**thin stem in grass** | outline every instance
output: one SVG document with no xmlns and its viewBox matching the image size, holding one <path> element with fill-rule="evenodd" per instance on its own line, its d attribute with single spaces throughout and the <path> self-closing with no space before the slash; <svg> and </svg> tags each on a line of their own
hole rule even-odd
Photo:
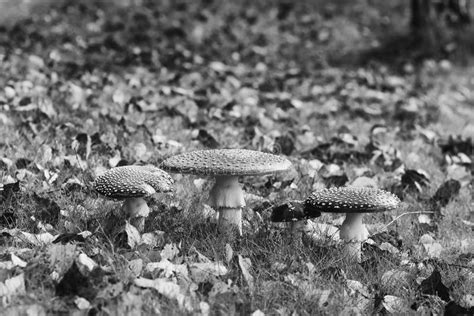
<svg viewBox="0 0 474 316">
<path fill-rule="evenodd" d="M 399 215 L 394 219 L 392 221 L 385 225 L 385 229 L 386 228 L 394 223 L 399 219 L 404 216 L 407 215 L 414 214 L 412 215 L 427 214 L 435 214 L 435 212 L 431 211 L 417 211 L 413 212 L 406 212 Z"/>
</svg>

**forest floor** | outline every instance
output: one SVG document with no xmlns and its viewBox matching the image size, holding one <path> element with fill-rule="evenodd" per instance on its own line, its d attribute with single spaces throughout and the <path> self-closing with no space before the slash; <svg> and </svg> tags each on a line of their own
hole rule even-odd
<svg viewBox="0 0 474 316">
<path fill-rule="evenodd" d="M 472 182 L 474 119 L 474 70 L 468 59 L 393 49 L 392 54 L 374 54 L 391 34 L 408 25 L 406 1 L 392 1 L 374 8 L 365 1 L 303 1 L 295 3 L 282 1 L 162 1 L 130 5 L 125 1 L 80 1 L 57 2 L 0 28 L 0 315 L 72 314 L 77 315 L 201 314 L 206 315 L 309 315 L 419 313 L 473 314 L 474 306 L 474 224 Z M 224 239 L 216 231 L 215 212 L 204 203 L 212 181 L 174 174 L 175 192 L 157 195 L 147 201 L 152 210 L 142 235 L 127 224 L 120 212 L 120 201 L 107 200 L 92 190 L 91 182 L 108 168 L 127 164 L 158 164 L 174 154 L 205 148 L 244 148 L 286 155 L 296 168 L 286 174 L 241 178 L 246 197 L 242 238 Z M 343 256 L 337 232 L 343 217 L 327 214 L 308 222 L 302 244 L 295 247 L 285 226 L 269 223 L 270 209 L 290 199 L 305 199 L 314 189 L 351 184 L 355 181 L 374 185 L 397 194 L 409 208 L 364 217 L 372 237 L 363 246 L 363 262 L 355 264 Z"/>
</svg>

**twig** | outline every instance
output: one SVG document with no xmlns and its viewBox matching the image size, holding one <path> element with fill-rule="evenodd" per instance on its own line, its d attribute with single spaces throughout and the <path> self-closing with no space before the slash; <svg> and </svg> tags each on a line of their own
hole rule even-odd
<svg viewBox="0 0 474 316">
<path fill-rule="evenodd" d="M 417 211 L 413 212 L 406 212 L 401 214 L 394 219 L 385 226 L 385 228 L 386 228 L 392 224 L 396 221 L 403 216 L 411 214 L 435 214 L 435 212 L 431 211 Z"/>
</svg>

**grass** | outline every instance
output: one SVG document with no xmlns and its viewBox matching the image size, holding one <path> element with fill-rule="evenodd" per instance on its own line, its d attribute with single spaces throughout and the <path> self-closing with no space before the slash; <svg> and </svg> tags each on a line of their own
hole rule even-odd
<svg viewBox="0 0 474 316">
<path fill-rule="evenodd" d="M 223 276 L 209 275 L 204 282 L 189 282 L 176 273 L 169 279 L 183 287 L 194 303 L 194 313 L 206 314 L 206 301 L 212 315 L 250 314 L 259 309 L 267 314 L 331 315 L 357 313 L 389 313 L 382 303 L 387 294 L 403 299 L 402 312 L 420 313 L 422 306 L 434 313 L 444 312 L 447 304 L 436 295 L 422 295 L 421 283 L 438 269 L 452 301 L 460 305 L 466 295 L 474 292 L 472 265 L 472 228 L 462 221 L 472 221 L 472 179 L 442 210 L 443 218 L 431 227 L 419 223 L 416 215 L 401 217 L 370 245 L 364 245 L 364 263 L 352 263 L 341 256 L 341 246 L 328 239 L 313 240 L 306 236 L 296 248 L 287 229 L 269 223 L 270 208 L 289 199 L 302 199 L 328 182 L 318 172 L 312 177 L 307 161 L 319 158 L 324 165 L 339 164 L 351 182 L 361 174 L 361 167 L 384 188 L 395 191 L 416 211 L 431 210 L 428 200 L 451 174 L 447 173 L 444 155 L 436 142 L 427 141 L 419 130 L 433 131 L 438 140 L 452 135 L 473 136 L 473 68 L 451 61 L 449 69 L 441 67 L 439 60 L 426 59 L 412 72 L 401 72 L 399 67 L 379 61 L 356 65 L 349 55 L 360 56 L 393 25 L 398 33 L 407 10 L 399 2 L 370 6 L 364 0 L 348 6 L 345 2 L 305 1 L 280 10 L 274 1 L 219 3 L 190 1 L 123 7 L 85 0 L 73 3 L 56 3 L 48 13 L 36 14 L 0 30 L 1 82 L 0 103 L 0 177 L 5 186 L 0 203 L 0 227 L 33 233 L 72 234 L 90 231 L 92 236 L 64 244 L 34 244 L 9 236 L 4 229 L 1 240 L 1 262 L 8 262 L 12 252 L 27 263 L 25 268 L 1 269 L 1 282 L 24 272 L 25 292 L 2 297 L 2 311 L 7 313 L 31 307 L 53 314 L 191 314 L 153 289 L 136 286 L 137 276 L 154 279 L 163 276 L 163 271 L 148 271 L 145 264 L 162 261 L 164 245 L 176 244 L 180 253 L 170 259 L 175 264 L 191 264 L 208 258 L 213 262 L 223 262 L 229 272 Z M 131 249 L 121 231 L 120 202 L 101 198 L 90 187 L 95 176 L 118 162 L 157 165 L 172 154 L 202 148 L 216 141 L 219 147 L 245 148 L 268 151 L 286 151 L 296 170 L 281 176 L 250 177 L 241 179 L 245 192 L 252 194 L 244 213 L 244 237 L 227 240 L 218 234 L 213 220 L 202 213 L 210 182 L 202 184 L 193 177 L 175 175 L 176 189 L 173 194 L 153 196 L 147 203 L 153 211 L 146 223 L 145 232 L 162 231 L 154 247 L 144 245 Z M 398 174 L 365 158 L 347 154 L 352 150 L 366 153 L 371 127 L 380 123 L 389 127 L 386 143 L 395 147 L 406 169 L 424 169 L 431 178 L 421 192 L 402 190 Z M 71 270 L 71 264 L 84 252 L 101 267 L 90 273 Z M 428 232 L 442 247 L 441 257 L 431 259 L 418 239 Z M 405 211 L 397 210 L 391 213 L 367 215 L 364 220 L 373 231 Z M 410 279 L 388 284 L 384 278 L 391 269 L 405 271 Z M 250 259 L 253 287 L 245 277 L 238 256 Z M 416 111 L 408 116 L 399 109 L 411 97 L 419 103 Z M 355 146 L 333 140 L 345 133 L 356 137 Z M 412 56 L 399 55 L 397 65 L 413 64 Z M 323 214 L 316 222 L 331 223 L 339 216 Z M 383 241 L 399 249 L 396 254 L 381 250 Z M 18 181 L 21 189 L 10 194 L 7 183 Z M 282 135 L 287 137 L 286 147 L 274 144 Z M 319 154 L 314 147 L 327 142 L 330 146 Z M 79 297 L 85 298 L 91 305 L 80 309 Z M 390 78 L 401 80 L 402 84 L 388 84 Z M 208 132 L 207 138 L 198 137 L 200 130 Z"/>
</svg>

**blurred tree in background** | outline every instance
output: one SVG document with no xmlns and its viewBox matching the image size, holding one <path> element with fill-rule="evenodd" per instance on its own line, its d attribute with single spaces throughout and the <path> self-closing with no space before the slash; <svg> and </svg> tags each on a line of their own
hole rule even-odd
<svg viewBox="0 0 474 316">
<path fill-rule="evenodd" d="M 411 0 L 411 26 L 414 31 L 421 31 L 432 28 L 436 25 L 443 24 L 445 23 L 452 26 L 469 24 L 471 22 L 470 11 L 470 1 L 466 0 Z"/>
<path fill-rule="evenodd" d="M 410 35 L 416 42 L 418 47 L 422 48 L 426 52 L 434 53 L 443 52 L 449 54 L 458 46 L 452 41 L 456 38 L 462 37 L 463 28 L 471 23 L 470 4 L 470 0 L 411 0 L 410 5 L 410 10 L 411 14 L 410 19 Z"/>
</svg>

